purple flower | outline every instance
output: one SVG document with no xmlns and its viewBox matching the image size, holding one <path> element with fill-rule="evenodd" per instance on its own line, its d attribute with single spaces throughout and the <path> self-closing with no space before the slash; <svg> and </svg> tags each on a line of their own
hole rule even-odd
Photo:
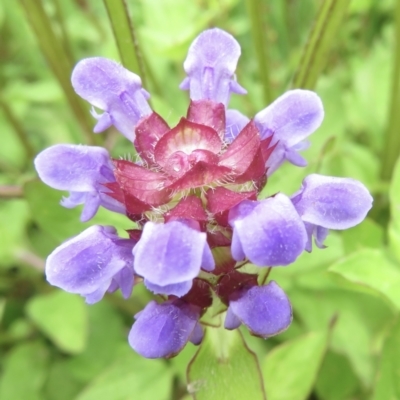
<svg viewBox="0 0 400 400">
<path fill-rule="evenodd" d="M 68 292 L 79 294 L 86 298 L 86 302 L 91 304 L 101 300 L 107 290 L 113 291 L 120 287 L 125 298 L 129 298 L 134 282 L 132 249 L 135 242 L 128 239 L 122 239 L 118 237 L 113 227 L 96 225 L 87 229 L 77 236 L 68 240 L 55 249 L 47 258 L 45 271 L 47 280 L 53 285 L 59 287 Z"/>
<path fill-rule="evenodd" d="M 307 233 L 303 223 L 288 197 L 282 194 L 277 194 L 276 196 L 260 201 L 253 201 L 247 200 L 243 201 L 237 206 L 232 208 L 229 214 L 229 222 L 233 229 L 233 234 L 231 250 L 233 258 L 238 261 L 245 259 L 247 257 L 250 261 L 258 266 L 284 266 L 294 262 L 299 255 L 303 252 L 307 239 Z"/>
<path fill-rule="evenodd" d="M 298 213 L 306 226 L 308 234 L 307 250 L 311 252 L 311 235 L 315 235 L 317 247 L 323 247 L 323 242 L 327 234 L 329 229 L 343 230 L 354 226 L 362 222 L 371 208 L 373 200 L 366 187 L 360 182 L 350 178 L 329 177 L 316 174 L 311 174 L 304 179 L 300 190 L 293 195 L 291 199 Z"/>
<path fill-rule="evenodd" d="M 210 271 L 214 269 L 215 263 L 209 247 L 206 241 L 206 234 L 191 227 L 189 221 L 180 220 L 175 220 L 162 224 L 149 222 L 145 224 L 141 238 L 133 251 L 135 258 L 134 264 L 135 272 L 143 277 L 146 287 L 155 293 L 160 293 L 169 295 L 182 296 L 188 292 L 192 286 L 192 281 L 199 273 L 201 268 Z"/>
<path fill-rule="evenodd" d="M 274 281 L 270 281 L 266 286 L 256 286 L 246 287 L 234 293 L 230 299 L 225 321 L 225 329 L 235 329 L 244 323 L 253 335 L 265 338 L 275 335 L 287 329 L 292 321 L 292 308 L 289 300 L 284 292 Z"/>
<path fill-rule="evenodd" d="M 71 196 L 62 199 L 61 204 L 68 209 L 84 203 L 84 207 L 81 216 L 81 222 L 89 221 L 96 213 L 100 205 L 112 211 L 121 213 L 125 213 L 125 206 L 108 195 L 109 191 L 104 185 L 116 181 L 113 172 L 113 165 L 106 149 L 99 147 L 63 144 L 51 146 L 40 153 L 34 161 L 36 169 L 41 180 L 49 186 L 55 189 L 69 191 Z"/>
<path fill-rule="evenodd" d="M 197 37 L 189 48 L 188 55 L 184 63 L 184 68 L 187 76 L 180 86 L 181 89 L 190 90 L 190 98 L 193 100 L 212 100 L 218 103 L 228 104 L 231 92 L 242 94 L 248 93 L 236 82 L 234 74 L 241 51 L 238 42 L 228 33 L 216 28 L 205 31 Z"/>
<path fill-rule="evenodd" d="M 134 138 L 134 130 L 139 120 L 143 117 L 148 115 L 152 112 L 147 102 L 149 95 L 141 86 L 141 79 L 135 74 L 129 71 L 116 62 L 104 58 L 96 57 L 82 60 L 77 64 L 72 74 L 71 80 L 76 93 L 95 107 L 105 111 L 99 116 L 93 109 L 92 114 L 98 121 L 94 129 L 95 134 L 101 132 L 113 125 L 126 137 L 133 142 Z"/>
<path fill-rule="evenodd" d="M 185 302 L 179 299 L 169 300 L 161 304 L 152 301 L 140 312 L 135 316 L 136 320 L 129 334 L 129 344 L 138 353 L 147 358 L 158 358 L 163 357 L 170 358 L 180 352 L 189 340 L 198 345 L 202 341 L 203 333 L 202 328 L 198 322 L 200 317 L 200 308 Z"/>
<path fill-rule="evenodd" d="M 230 144 L 238 135 L 249 122 L 249 118 L 242 114 L 237 110 L 232 109 L 228 109 L 226 112 L 226 127 L 225 140 Z"/>
<path fill-rule="evenodd" d="M 297 152 L 308 148 L 308 143 L 302 141 L 317 129 L 321 125 L 324 115 L 323 105 L 318 95 L 311 91 L 298 89 L 286 92 L 265 109 L 256 114 L 254 120 L 261 133 L 261 138 L 266 138 L 272 136 L 272 145 L 277 145 L 267 163 L 268 171 L 269 176 L 282 164 L 285 159 L 297 166 L 304 166 L 308 164 Z"/>
<path fill-rule="evenodd" d="M 99 206 L 125 214 L 131 226 L 127 229 L 130 239 L 119 238 L 112 227 L 94 226 L 59 246 L 47 259 L 46 275 L 49 282 L 69 292 L 83 295 L 88 303 L 99 301 L 105 293 L 120 289 L 125 298 L 130 296 L 134 283 L 143 283 L 151 292 L 165 296 L 163 304 L 152 301 L 138 314 L 129 335 L 129 343 L 138 353 L 148 358 L 173 357 L 189 342 L 199 345 L 204 334 L 199 320 L 216 299 L 227 308 L 225 327 L 232 330 L 243 324 L 255 335 L 266 338 L 285 330 L 292 321 L 292 308 L 283 290 L 273 281 L 260 287 L 258 274 L 244 273 L 242 267 L 249 262 L 261 267 L 288 266 L 305 250 L 310 251 L 312 235 L 321 249 L 329 229 L 345 229 L 362 222 L 371 206 L 372 198 L 362 184 L 351 179 L 311 175 L 304 179 L 302 188 L 290 198 L 280 192 L 263 200 L 257 200 L 269 176 L 286 160 L 297 166 L 305 166 L 306 162 L 299 153 L 307 147 L 306 138 L 320 126 L 325 112 L 318 94 L 305 90 L 288 91 L 251 119 L 236 110 L 227 109 L 231 93 L 247 93 L 236 81 L 235 72 L 241 48 L 231 35 L 219 29 L 210 29 L 200 34 L 190 47 L 184 66 L 187 76 L 180 87 L 189 91 L 191 101 L 186 116 L 173 128 L 159 115 L 151 110 L 147 102 L 149 95 L 142 87 L 140 78 L 114 61 L 101 58 L 86 59 L 77 64 L 72 75 L 72 83 L 76 92 L 94 106 L 104 111 L 101 115 L 91 111 L 98 120 L 94 132 L 100 132 L 113 125 L 134 144 L 139 160 L 111 159 L 107 151 L 99 147 L 58 145 L 45 150 L 36 157 L 35 166 L 41 179 L 53 188 L 70 192 L 69 197 L 62 200 L 62 205 L 69 208 L 84 203 L 81 220 L 86 221 L 94 216 Z"/>
</svg>

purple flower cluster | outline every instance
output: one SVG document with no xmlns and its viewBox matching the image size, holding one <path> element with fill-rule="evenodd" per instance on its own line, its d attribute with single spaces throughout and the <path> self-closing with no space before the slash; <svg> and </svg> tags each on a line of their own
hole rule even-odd
<svg viewBox="0 0 400 400">
<path fill-rule="evenodd" d="M 240 54 L 240 46 L 232 36 L 217 28 L 200 33 L 191 46 L 183 66 L 187 75 L 180 87 L 189 91 L 191 101 L 186 115 L 172 129 L 148 104 L 149 95 L 141 86 L 140 78 L 113 61 L 101 58 L 89 58 L 78 63 L 72 74 L 72 85 L 78 94 L 103 113 L 91 111 L 97 122 L 93 132 L 101 132 L 113 125 L 135 146 L 140 161 L 112 159 L 103 147 L 61 144 L 46 149 L 36 157 L 35 166 L 41 180 L 53 188 L 70 192 L 60 203 L 69 208 L 83 204 L 81 221 L 93 218 L 100 206 L 127 216 L 131 223 L 127 238 L 120 238 L 112 226 L 93 226 L 60 245 L 47 259 L 46 274 L 48 282 L 69 292 L 83 295 L 88 303 L 96 303 L 107 293 L 120 289 L 125 298 L 129 297 L 135 284 L 143 283 L 150 291 L 159 296 L 135 316 L 136 321 L 129 334 L 129 344 L 141 355 L 150 358 L 175 356 L 189 341 L 199 345 L 203 335 L 201 319 L 215 298 L 225 305 L 225 329 L 235 329 L 243 324 L 255 335 L 266 338 L 285 330 L 292 321 L 292 308 L 283 290 L 273 281 L 264 284 L 257 274 L 244 273 L 240 268 L 249 262 L 260 268 L 290 265 L 304 251 L 312 251 L 312 237 L 321 249 L 329 229 L 343 230 L 360 223 L 372 206 L 372 198 L 363 184 L 350 178 L 336 178 L 314 174 L 307 176 L 298 192 L 289 197 L 280 193 L 261 200 L 256 199 L 268 178 L 285 160 L 297 166 L 307 165 L 299 152 L 307 146 L 304 140 L 320 126 L 324 114 L 321 100 L 315 93 L 305 90 L 290 90 L 250 120 L 238 111 L 227 109 L 231 93 L 246 94 L 245 90 L 236 82 L 235 71 Z"/>
</svg>

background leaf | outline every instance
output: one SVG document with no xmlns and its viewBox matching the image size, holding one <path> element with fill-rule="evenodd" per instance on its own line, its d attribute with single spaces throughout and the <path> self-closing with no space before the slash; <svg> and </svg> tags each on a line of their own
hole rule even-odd
<svg viewBox="0 0 400 400">
<path fill-rule="evenodd" d="M 41 389 L 45 381 L 47 373 L 47 368 L 49 356 L 48 350 L 44 344 L 39 342 L 27 343 L 15 347 L 10 353 L 5 361 L 5 371 L 0 380 L 0 398 L 3 400 L 27 399 L 38 400 L 43 400 L 41 393 Z"/>
<path fill-rule="evenodd" d="M 163 360 L 147 360 L 135 353 L 125 344 L 120 350 L 115 361 L 108 367 L 86 388 L 77 396 L 76 400 L 124 400 L 132 397 L 144 400 L 164 400 L 169 398 L 172 383 L 171 376 Z"/>
<path fill-rule="evenodd" d="M 378 376 L 378 380 L 374 392 L 373 400 L 389 400 L 400 398 L 400 380 L 398 379 L 400 371 L 400 320 L 398 319 L 396 323 L 390 331 L 384 345 L 380 365 L 380 373 Z"/>
<path fill-rule="evenodd" d="M 266 391 L 269 400 L 300 400 L 307 399 L 311 391 L 328 345 L 328 332 L 313 332 L 306 335 L 287 342 L 275 348 L 270 352 L 262 363 L 262 367 Z"/>
<path fill-rule="evenodd" d="M 355 284 L 355 288 L 362 290 L 362 287 L 369 289 L 389 300 L 398 308 L 400 308 L 400 291 L 398 290 L 400 283 L 400 270 L 381 250 L 363 249 L 350 255 L 330 267 L 329 271 L 333 273 L 338 274 L 350 282 Z"/>
<path fill-rule="evenodd" d="M 49 294 L 33 297 L 27 305 L 26 310 L 28 315 L 31 319 L 43 332 L 47 336 L 52 340 L 59 349 L 65 352 L 73 354 L 81 353 L 84 349 L 87 341 L 88 326 L 86 307 L 83 299 L 78 296 L 57 290 Z"/>
</svg>

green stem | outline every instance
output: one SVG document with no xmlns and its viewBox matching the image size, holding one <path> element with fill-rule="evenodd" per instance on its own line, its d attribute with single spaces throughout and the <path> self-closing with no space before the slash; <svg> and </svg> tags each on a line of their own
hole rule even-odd
<svg viewBox="0 0 400 400">
<path fill-rule="evenodd" d="M 57 21 L 60 28 L 64 50 L 72 66 L 74 63 L 74 59 L 72 47 L 66 27 L 64 21 L 64 14 L 62 6 L 60 2 L 60 0 L 53 0 L 53 1 L 55 8 Z"/>
<path fill-rule="evenodd" d="M 88 108 L 78 97 L 72 88 L 70 81 L 70 74 L 73 67 L 65 52 L 62 44 L 52 28 L 49 18 L 45 12 L 41 0 L 20 0 L 32 28 L 36 36 L 39 45 L 45 58 L 63 90 L 69 104 L 79 124 L 80 124 L 88 144 L 94 144 L 96 140 L 92 132 L 92 127 L 93 123 L 89 115 Z"/>
<path fill-rule="evenodd" d="M 267 42 L 266 27 L 263 19 L 264 11 L 262 8 L 263 3 L 258 0 L 247 0 L 246 3 L 250 21 L 251 32 L 257 59 L 260 78 L 263 86 L 263 95 L 265 103 L 268 104 L 272 102 L 273 96 L 270 79 L 269 66 L 269 61 L 267 45 L 268 41 Z"/>
<path fill-rule="evenodd" d="M 27 133 L 24 128 L 20 122 L 15 116 L 10 107 L 4 101 L 0 99 L 0 106 L 3 110 L 6 117 L 13 129 L 25 150 L 28 160 L 32 160 L 35 154 L 35 151 L 30 142 Z"/>
<path fill-rule="evenodd" d="M 296 88 L 314 89 L 319 76 L 326 64 L 328 54 L 332 44 L 337 40 L 337 31 L 344 18 L 348 6 L 350 2 L 349 0 L 323 0 L 314 23 L 314 25 L 310 33 L 300 61 L 299 66 L 295 74 L 292 86 Z"/>
<path fill-rule="evenodd" d="M 391 178 L 394 166 L 400 153 L 400 137 L 399 133 L 400 127 L 400 117 L 399 113 L 400 107 L 400 0 L 396 0 L 395 19 L 395 42 L 393 51 L 395 55 L 394 60 L 394 65 L 391 96 L 388 125 L 385 136 L 381 170 L 381 177 L 387 181 Z"/>
<path fill-rule="evenodd" d="M 99 17 L 91 8 L 94 4 L 90 3 L 90 4 L 85 0 L 74 0 L 75 5 L 81 12 L 85 14 L 86 18 L 92 23 L 94 27 L 97 31 L 99 36 L 100 41 L 105 41 L 107 38 L 107 34 L 99 18 Z"/>
<path fill-rule="evenodd" d="M 145 76 L 143 63 L 134 29 L 125 0 L 103 0 L 106 7 L 120 55 L 123 66 L 141 76 L 143 82 L 143 86 L 145 86 Z"/>
</svg>

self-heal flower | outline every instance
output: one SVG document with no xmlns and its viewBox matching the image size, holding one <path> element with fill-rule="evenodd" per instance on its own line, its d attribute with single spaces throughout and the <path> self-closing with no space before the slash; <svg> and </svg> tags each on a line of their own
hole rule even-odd
<svg viewBox="0 0 400 400">
<path fill-rule="evenodd" d="M 265 338 L 276 335 L 288 328 L 292 320 L 292 310 L 290 302 L 283 290 L 274 281 L 270 281 L 267 285 L 246 287 L 236 292 L 231 296 L 225 320 L 225 328 L 230 329 L 236 329 L 242 324 L 246 325 L 253 335 Z"/>
<path fill-rule="evenodd" d="M 129 239 L 123 239 L 118 237 L 113 227 L 95 225 L 87 229 L 79 235 L 65 242 L 53 251 L 47 259 L 45 270 L 47 279 L 52 285 L 57 286 L 71 293 L 76 293 L 85 297 L 87 303 L 95 303 L 103 297 L 107 290 L 114 291 L 119 287 L 126 298 L 130 296 L 134 282 L 132 250 L 135 242 Z"/>
<path fill-rule="evenodd" d="M 342 230 L 347 229 L 356 225 L 363 221 L 371 207 L 373 199 L 364 185 L 354 179 L 346 178 L 329 177 L 316 174 L 311 174 L 303 180 L 302 187 L 298 192 L 293 195 L 291 199 L 298 213 L 305 224 L 309 237 L 306 249 L 311 252 L 311 235 L 315 236 L 317 247 L 323 247 L 323 242 L 327 234 L 329 229 Z"/>
<path fill-rule="evenodd" d="M 181 351 L 188 341 L 198 345 L 203 338 L 202 318 L 217 297 L 221 312 L 226 312 L 225 327 L 232 330 L 244 324 L 253 335 L 267 338 L 285 330 L 292 321 L 292 307 L 283 290 L 273 281 L 261 284 L 259 275 L 242 272 L 249 262 L 261 268 L 291 265 L 304 250 L 311 251 L 311 236 L 315 237 L 317 245 L 321 248 L 329 229 L 345 229 L 362 222 L 371 206 L 372 198 L 361 183 L 348 178 L 334 178 L 313 174 L 304 179 L 302 188 L 290 198 L 280 192 L 261 200 L 257 199 L 269 176 L 286 160 L 297 166 L 305 166 L 306 162 L 299 153 L 309 144 L 304 140 L 320 126 L 324 114 L 322 102 L 316 93 L 300 89 L 287 92 L 251 119 L 228 106 L 231 93 L 245 94 L 245 90 L 236 81 L 235 71 L 240 54 L 240 45 L 230 34 L 219 29 L 210 29 L 200 34 L 190 47 L 184 66 L 187 75 L 180 87 L 189 91 L 190 101 L 186 115 L 173 128 L 148 106 L 148 93 L 141 87 L 140 78 L 113 61 L 102 58 L 92 58 L 80 61 L 73 71 L 72 84 L 78 94 L 104 113 L 92 112 L 98 120 L 94 132 L 100 132 L 113 125 L 132 142 L 138 156 L 134 162 L 127 159 L 111 159 L 105 148 L 57 144 L 36 156 L 35 165 L 41 179 L 52 188 L 71 192 L 61 203 L 67 207 L 84 204 L 81 220 L 89 220 L 100 206 L 126 214 L 128 239 L 119 238 L 112 227 L 95 226 L 60 245 L 47 259 L 46 275 L 49 282 L 69 292 L 83 295 L 90 304 L 100 300 L 105 293 L 120 289 L 124 297 L 129 297 L 134 283 L 142 283 L 158 297 L 138 313 L 129 335 L 129 343 L 135 351 L 147 358 L 172 357 Z"/>
<path fill-rule="evenodd" d="M 253 263 L 259 266 L 283 266 L 293 263 L 299 255 L 303 252 L 307 238 L 307 234 L 304 225 L 292 204 L 289 198 L 282 194 L 277 194 L 276 196 L 260 201 L 255 201 L 245 200 L 230 210 L 229 217 L 229 222 L 233 229 L 232 246 L 232 254 L 234 259 L 238 261 L 247 258 Z"/>
<path fill-rule="evenodd" d="M 303 167 L 307 165 L 306 160 L 297 153 L 308 147 L 308 143 L 303 141 L 318 128 L 322 122 L 324 115 L 323 105 L 319 97 L 315 93 L 310 91 L 297 89 L 289 91 L 280 97 L 265 109 L 256 114 L 254 118 L 256 124 L 260 131 L 262 138 L 272 137 L 272 145 L 276 144 L 276 148 L 267 163 L 268 169 L 268 175 L 270 175 L 286 160 L 295 165 Z"/>
<path fill-rule="evenodd" d="M 188 292 L 192 286 L 193 279 L 199 274 L 201 268 L 210 271 L 214 269 L 215 263 L 210 249 L 206 241 L 206 234 L 199 231 L 198 224 L 194 223 L 194 227 L 190 227 L 190 221 L 180 220 L 176 220 L 161 224 L 149 222 L 144 225 L 142 236 L 133 251 L 135 258 L 134 266 L 137 274 L 143 276 L 145 284 L 153 293 L 160 293 L 178 296 L 182 296 Z"/>
<path fill-rule="evenodd" d="M 159 305 L 154 301 L 150 302 L 145 308 L 135 316 L 136 320 L 129 334 L 129 343 L 135 351 L 147 358 L 157 358 L 164 357 L 169 358 L 179 353 L 189 340 L 198 345 L 202 341 L 203 333 L 202 328 L 198 322 L 200 317 L 200 308 L 194 305 L 189 304 L 179 299 L 174 300 L 169 300 Z"/>
<path fill-rule="evenodd" d="M 69 197 L 62 199 L 61 204 L 68 209 L 84 203 L 84 207 L 81 216 L 81 222 L 89 221 L 96 213 L 99 207 L 102 206 L 112 211 L 125 213 L 125 206 L 121 203 L 109 196 L 109 191 L 104 184 L 115 182 L 113 170 L 114 168 L 107 150 L 101 147 L 60 144 L 47 148 L 38 155 L 34 161 L 37 172 L 42 181 L 52 188 L 71 192 Z"/>
<path fill-rule="evenodd" d="M 134 129 L 136 124 L 142 117 L 150 114 L 151 110 L 147 102 L 149 95 L 142 87 L 140 77 L 124 68 L 118 62 L 97 57 L 82 60 L 78 63 L 73 72 L 71 79 L 73 87 L 77 93 L 95 107 L 105 111 L 100 115 L 93 110 L 92 114 L 98 121 L 94 129 L 95 134 L 101 132 L 113 125 L 126 137 L 133 142 L 134 138 Z"/>
<path fill-rule="evenodd" d="M 241 52 L 240 47 L 236 40 L 229 34 L 219 29 L 215 28 L 204 32 L 195 39 L 189 49 L 187 58 L 184 63 L 184 68 L 188 76 L 181 84 L 179 88 L 190 91 L 190 98 L 193 100 L 212 100 L 218 103 L 228 104 L 231 92 L 242 94 L 247 94 L 246 90 L 237 83 L 234 75 L 239 57 Z"/>
</svg>

